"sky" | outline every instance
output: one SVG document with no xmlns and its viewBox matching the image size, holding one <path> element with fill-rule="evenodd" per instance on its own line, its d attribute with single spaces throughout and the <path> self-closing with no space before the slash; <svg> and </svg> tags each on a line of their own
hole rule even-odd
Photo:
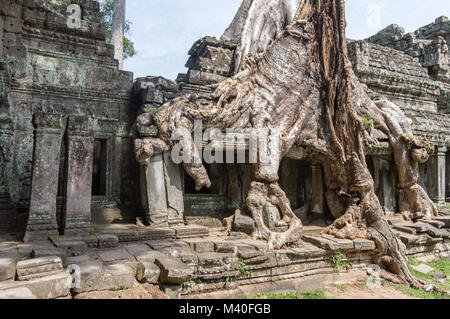
<svg viewBox="0 0 450 319">
<path fill-rule="evenodd" d="M 205 36 L 212 36 L 219 37 L 229 25 L 241 4 L 241 0 L 127 0 L 126 16 L 132 23 L 131 32 L 128 36 L 135 44 L 137 55 L 124 61 L 124 70 L 133 72 L 135 78 L 150 75 L 159 75 L 174 80 L 178 74 L 186 72 L 185 64 L 188 58 L 187 52 L 197 40 Z M 395 23 L 405 28 L 406 32 L 411 32 L 432 22 L 437 18 L 443 15 L 450 17 L 450 1 L 446 0 L 346 0 L 347 30 L 347 37 L 354 39 L 363 39 L 369 37 L 390 24 Z"/>
</svg>

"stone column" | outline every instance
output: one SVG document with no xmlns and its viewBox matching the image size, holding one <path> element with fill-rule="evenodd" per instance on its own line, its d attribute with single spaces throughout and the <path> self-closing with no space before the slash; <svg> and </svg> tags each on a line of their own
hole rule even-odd
<svg viewBox="0 0 450 319">
<path fill-rule="evenodd" d="M 27 242 L 35 240 L 46 240 L 50 235 L 59 235 L 56 215 L 56 200 L 57 194 L 61 143 L 67 118 L 63 116 L 43 113 L 37 113 L 34 115 L 35 137 L 33 168 L 29 217 L 24 241 Z"/>
<path fill-rule="evenodd" d="M 82 116 L 69 117 L 67 135 L 68 154 L 67 157 L 67 175 L 65 201 L 65 222 L 63 222 L 64 235 L 86 235 L 90 233 L 91 223 L 91 207 L 93 156 L 93 148 L 94 134 L 96 121 L 90 117 Z"/>
<path fill-rule="evenodd" d="M 427 168 L 428 181 L 427 186 L 429 194 L 432 200 L 438 205 L 445 204 L 445 197 L 446 175 L 446 154 L 447 148 L 441 146 L 436 149 L 435 153 L 428 162 L 428 170 Z"/>
<path fill-rule="evenodd" d="M 165 177 L 163 154 L 157 154 L 150 158 L 146 165 L 141 166 L 141 183 L 142 203 L 146 212 L 147 221 L 153 226 L 168 227 L 168 205 L 167 201 Z"/>
<path fill-rule="evenodd" d="M 312 212 L 315 214 L 325 214 L 325 188 L 323 176 L 322 169 L 320 165 L 311 165 L 312 171 Z"/>
<path fill-rule="evenodd" d="M 448 151 L 446 154 L 446 202 L 450 197 L 450 157 Z"/>
<path fill-rule="evenodd" d="M 171 159 L 171 152 L 165 152 L 163 156 L 164 156 L 164 168 L 166 187 L 167 198 L 168 214 L 168 222 L 170 226 L 180 226 L 184 225 L 184 203 L 181 173 L 180 165 L 174 163 Z"/>
<path fill-rule="evenodd" d="M 391 178 L 390 163 L 381 156 L 376 155 L 372 157 L 374 166 L 374 177 L 376 194 L 382 206 L 386 212 L 394 212 L 394 198 L 393 189 L 391 183 Z"/>
</svg>

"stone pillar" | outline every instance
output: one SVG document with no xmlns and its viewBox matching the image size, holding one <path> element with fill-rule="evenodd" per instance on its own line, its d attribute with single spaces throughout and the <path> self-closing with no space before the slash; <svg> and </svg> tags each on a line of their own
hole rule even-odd
<svg viewBox="0 0 450 319">
<path fill-rule="evenodd" d="M 182 182 L 180 165 L 174 163 L 171 159 L 171 152 L 165 152 L 163 156 L 164 158 L 164 168 L 166 187 L 167 198 L 168 214 L 168 222 L 170 226 L 180 226 L 184 225 L 184 203 Z"/>
<path fill-rule="evenodd" d="M 448 151 L 446 154 L 446 201 L 449 201 L 450 197 L 450 155 Z"/>
<path fill-rule="evenodd" d="M 37 113 L 34 115 L 35 137 L 33 168 L 29 217 L 25 237 L 25 242 L 36 240 L 46 240 L 50 235 L 59 235 L 56 215 L 56 200 L 57 194 L 61 143 L 67 118 L 63 116 L 43 113 Z"/>
<path fill-rule="evenodd" d="M 375 188 L 376 194 L 385 212 L 395 212 L 394 202 L 394 197 L 393 188 L 391 184 L 391 177 L 390 162 L 377 155 L 372 157 L 374 166 L 374 174 Z"/>
<path fill-rule="evenodd" d="M 142 198 L 147 220 L 152 226 L 168 227 L 168 207 L 166 191 L 165 175 L 163 154 L 157 154 L 150 158 L 146 165 L 141 166 L 141 188 Z"/>
<path fill-rule="evenodd" d="M 446 175 L 446 153 L 447 149 L 444 145 L 444 147 L 437 147 L 435 153 L 428 162 L 428 167 L 427 171 L 428 179 L 428 191 L 431 198 L 436 204 L 440 205 L 445 204 L 445 197 Z"/>
<path fill-rule="evenodd" d="M 68 154 L 67 157 L 67 176 L 65 200 L 65 222 L 63 222 L 64 235 L 86 235 L 90 233 L 91 225 L 91 207 L 93 156 L 93 148 L 94 134 L 96 121 L 90 117 L 82 116 L 69 117 L 67 135 Z"/>
<path fill-rule="evenodd" d="M 315 214 L 325 214 L 325 188 L 323 175 L 321 165 L 311 165 L 312 171 L 312 212 Z"/>
</svg>

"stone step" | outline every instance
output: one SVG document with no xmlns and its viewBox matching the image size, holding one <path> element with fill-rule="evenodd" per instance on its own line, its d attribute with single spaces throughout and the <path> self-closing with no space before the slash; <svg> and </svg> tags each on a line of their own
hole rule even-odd
<svg viewBox="0 0 450 319">
<path fill-rule="evenodd" d="M 71 286 L 72 281 L 72 277 L 66 272 L 61 272 L 61 273 L 32 280 L 28 281 L 19 281 L 3 284 L 0 283 L 0 293 L 3 291 L 11 291 L 11 289 L 24 288 L 29 289 L 36 299 L 53 299 L 68 296 Z"/>
<path fill-rule="evenodd" d="M 166 284 L 176 284 L 180 285 L 190 279 L 194 273 L 195 269 L 181 262 L 174 258 L 168 257 L 159 257 L 155 259 L 155 264 L 159 267 L 161 272 L 159 279 L 161 283 Z"/>
<path fill-rule="evenodd" d="M 439 229 L 444 228 L 445 228 L 446 224 L 444 222 L 436 220 L 419 220 L 422 222 L 430 225 L 434 227 Z"/>
<path fill-rule="evenodd" d="M 333 241 L 329 239 L 322 237 L 310 235 L 303 235 L 301 240 L 308 242 L 321 248 L 327 250 L 332 251 L 345 250 L 348 245 L 349 244 L 338 243 L 337 241 Z"/>
<path fill-rule="evenodd" d="M 441 216 L 439 217 L 435 217 L 434 220 L 441 222 L 443 222 L 445 224 L 445 228 L 450 228 L 450 216 Z"/>
<path fill-rule="evenodd" d="M 4 281 L 13 279 L 15 278 L 16 270 L 16 265 L 19 259 L 19 254 L 17 253 L 7 252 L 9 253 L 0 253 L 0 281 Z"/>
<path fill-rule="evenodd" d="M 33 294 L 29 288 L 25 287 L 19 287 L 17 288 L 13 288 L 2 290 L 0 290 L 0 300 L 15 299 L 37 299 L 37 297 Z"/>
<path fill-rule="evenodd" d="M 414 235 L 406 233 L 399 231 L 394 230 L 394 232 L 401 240 L 404 244 L 409 245 L 421 245 L 426 244 L 429 240 L 429 238 L 425 235 Z"/>
<path fill-rule="evenodd" d="M 54 256 L 45 257 L 20 261 L 17 264 L 17 279 L 20 281 L 24 281 L 36 279 L 40 278 L 45 277 L 59 273 L 63 271 L 63 264 L 61 258 Z"/>
<path fill-rule="evenodd" d="M 409 227 L 401 225 L 395 225 L 394 224 L 393 229 L 406 233 L 414 235 L 418 234 L 417 233 L 416 229 Z"/>
<path fill-rule="evenodd" d="M 134 271 L 130 266 L 120 263 L 114 263 L 107 265 L 103 265 L 101 261 L 95 260 L 91 260 L 86 262 L 79 264 L 80 270 L 80 280 L 79 285 L 74 288 L 75 293 L 81 293 L 93 291 L 102 291 L 115 289 L 118 290 L 132 288 L 135 284 L 135 276 Z"/>
</svg>

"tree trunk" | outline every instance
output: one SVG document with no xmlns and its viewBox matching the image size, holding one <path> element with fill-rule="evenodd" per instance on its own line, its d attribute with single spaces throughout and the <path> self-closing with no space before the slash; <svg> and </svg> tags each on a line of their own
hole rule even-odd
<svg viewBox="0 0 450 319">
<path fill-rule="evenodd" d="M 241 57 L 239 73 L 219 85 L 210 104 L 206 107 L 196 100 L 194 96 L 175 99 L 154 112 L 141 115 L 137 121 L 137 126 L 157 126 L 160 138 L 150 141 L 154 145 L 160 145 L 162 140 L 170 149 L 175 146 L 171 136 L 179 128 L 188 132 L 183 140 L 183 150 L 191 149 L 197 151 L 189 133 L 193 131 L 194 120 L 202 120 L 204 129 L 215 128 L 223 131 L 229 127 L 237 130 L 251 128 L 257 135 L 265 129 L 277 135 L 280 142 L 280 152 L 272 152 L 270 165 L 260 162 L 254 165 L 255 179 L 251 184 L 246 203 L 256 223 L 256 237 L 267 240 L 272 250 L 300 240 L 303 225 L 292 211 L 288 199 L 278 184 L 278 171 L 280 163 L 295 143 L 305 148 L 313 162 L 324 167 L 328 204 L 331 210 L 340 210 L 338 219 L 326 232 L 341 238 L 369 238 L 376 241 L 379 252 L 374 261 L 399 275 L 402 280 L 416 287 L 424 287 L 410 273 L 406 264 L 405 247 L 395 235 L 387 221 L 374 190 L 374 183 L 365 162 L 364 145 L 375 141 L 364 128 L 363 116 L 368 115 L 380 124 L 380 129 L 389 136 L 400 169 L 412 174 L 405 174 L 405 180 L 414 182 L 414 163 L 408 158 L 419 159 L 428 154 L 425 140 L 421 151 L 412 153 L 411 140 L 418 141 L 412 135 L 409 124 L 402 112 L 373 102 L 358 82 L 348 58 L 345 34 L 345 5 L 343 0 L 307 0 L 287 1 L 262 0 L 253 1 L 242 29 L 240 43 L 236 57 Z M 263 208 L 268 203 L 278 206 L 289 229 L 283 233 L 270 231 L 262 217 Z M 202 164 L 185 164 L 185 170 L 195 179 L 197 188 L 209 187 L 210 180 Z M 409 206 L 423 211 L 427 197 L 424 193 L 411 197 Z M 297 4 L 292 24 L 285 25 L 290 13 Z M 140 156 L 147 151 L 137 143 L 136 152 Z"/>
<path fill-rule="evenodd" d="M 119 70 L 123 70 L 123 43 L 124 35 L 126 4 L 126 0 L 114 0 L 114 9 L 112 22 L 111 37 L 111 42 L 114 46 L 114 57 L 119 63 Z"/>
</svg>

